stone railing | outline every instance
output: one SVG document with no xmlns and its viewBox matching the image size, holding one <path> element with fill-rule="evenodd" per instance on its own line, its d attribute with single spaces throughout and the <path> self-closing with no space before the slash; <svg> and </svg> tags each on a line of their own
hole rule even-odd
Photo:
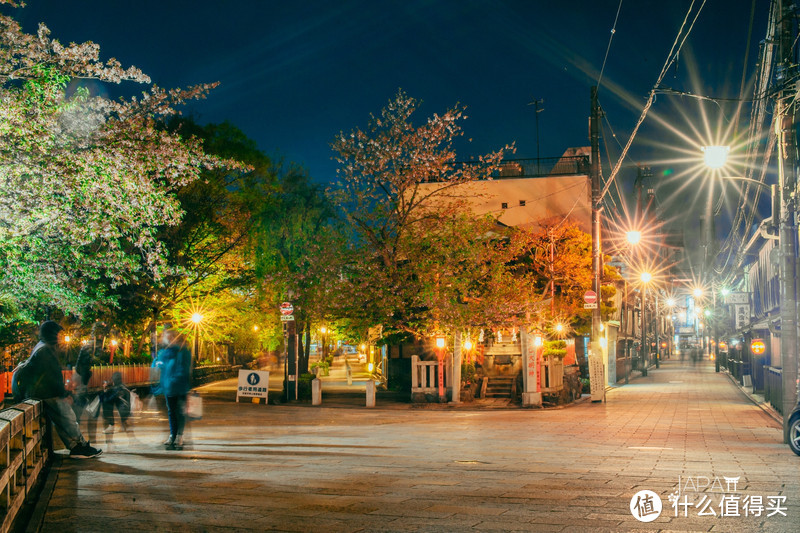
<svg viewBox="0 0 800 533">
<path fill-rule="evenodd" d="M 36 400 L 27 400 L 0 411 L 0 507 L 1 520 L 0 533 L 5 533 L 10 531 L 23 504 L 42 474 L 45 465 L 51 456 L 52 451 L 48 425 L 45 418 L 43 404 Z"/>
<path fill-rule="evenodd" d="M 440 369 L 443 371 L 443 383 L 445 388 L 452 386 L 452 378 L 450 374 L 447 370 L 447 364 L 440 366 L 438 361 L 421 361 L 418 356 L 414 355 L 411 357 L 412 363 L 412 393 L 438 394 L 439 373 Z"/>
</svg>

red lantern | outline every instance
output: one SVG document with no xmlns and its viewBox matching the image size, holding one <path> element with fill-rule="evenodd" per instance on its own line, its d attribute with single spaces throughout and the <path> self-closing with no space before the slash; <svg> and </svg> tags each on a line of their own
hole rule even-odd
<svg viewBox="0 0 800 533">
<path fill-rule="evenodd" d="M 765 343 L 760 339 L 754 339 L 751 343 L 750 347 L 752 351 L 755 355 L 760 355 L 764 353 L 766 349 Z"/>
</svg>

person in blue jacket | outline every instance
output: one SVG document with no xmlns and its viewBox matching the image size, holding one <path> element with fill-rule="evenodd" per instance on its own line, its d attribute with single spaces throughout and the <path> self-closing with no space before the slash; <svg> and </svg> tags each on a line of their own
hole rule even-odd
<svg viewBox="0 0 800 533">
<path fill-rule="evenodd" d="M 162 343 L 166 346 L 159 351 L 157 359 L 162 365 L 160 375 L 160 389 L 166 399 L 170 433 L 165 445 L 167 450 L 179 450 L 183 448 L 183 433 L 185 426 L 185 409 L 187 395 L 190 389 L 191 355 L 185 344 L 185 339 L 179 332 L 172 328 L 166 328 L 163 333 Z"/>
</svg>

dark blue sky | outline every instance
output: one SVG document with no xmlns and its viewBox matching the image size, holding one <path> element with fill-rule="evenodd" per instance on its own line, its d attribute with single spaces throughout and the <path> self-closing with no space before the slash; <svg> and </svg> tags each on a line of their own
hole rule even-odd
<svg viewBox="0 0 800 533">
<path fill-rule="evenodd" d="M 28 7 L 16 11 L 17 18 L 32 32 L 42 20 L 62 42 L 92 40 L 99 44 L 104 58 L 115 57 L 125 65 L 141 67 L 159 86 L 170 87 L 217 81 L 222 83 L 207 100 L 191 105 L 192 112 L 203 122 L 232 121 L 265 150 L 305 165 L 316 180 L 330 181 L 336 171 L 329 145 L 336 132 L 366 125 L 370 113 L 377 113 L 400 87 L 423 102 L 421 118 L 460 102 L 466 106 L 469 119 L 463 123 L 466 141 L 458 147 L 461 160 L 476 156 L 516 141 L 518 157 L 536 157 L 536 132 L 532 98 L 545 100 L 540 118 L 541 156 L 557 156 L 570 146 L 587 145 L 590 86 L 596 84 L 619 4 L 619 0 L 528 1 L 425 0 L 263 1 L 77 0 L 30 0 Z M 610 126 L 624 144 L 656 79 L 691 1 L 624 0 L 603 76 L 600 98 Z M 663 83 L 674 88 L 731 97 L 738 93 L 750 12 L 751 0 L 708 0 L 677 64 Z M 635 160 L 645 163 L 671 156 L 653 142 L 671 143 L 675 138 L 654 121 L 647 121 L 632 152 Z M 661 94 L 651 112 L 668 120 L 684 100 Z M 753 42 L 763 39 L 769 1 L 757 0 Z M 609 152 L 614 159 L 620 148 L 607 136 Z"/>
</svg>

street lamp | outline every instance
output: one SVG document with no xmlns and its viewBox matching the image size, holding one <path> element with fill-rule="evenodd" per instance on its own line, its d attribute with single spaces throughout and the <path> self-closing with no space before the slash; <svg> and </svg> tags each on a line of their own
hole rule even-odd
<svg viewBox="0 0 800 533">
<path fill-rule="evenodd" d="M 639 244 L 642 236 L 640 231 L 632 231 L 634 230 L 626 232 L 626 239 L 628 243 L 634 245 Z"/>
<path fill-rule="evenodd" d="M 199 362 L 199 325 L 202 321 L 204 317 L 198 312 L 194 312 L 191 317 L 191 320 L 194 324 L 194 358 L 195 362 Z"/>
<path fill-rule="evenodd" d="M 701 148 L 704 155 L 704 162 L 707 167 L 713 169 L 717 169 L 722 168 L 726 164 L 730 148 L 729 146 L 719 146 L 706 146 Z"/>
<path fill-rule="evenodd" d="M 640 275 L 640 281 L 642 282 L 641 305 L 641 357 L 643 366 L 642 371 L 642 376 L 647 376 L 648 370 L 648 364 L 647 335 L 646 330 L 647 326 L 646 315 L 646 293 L 648 284 L 652 279 L 652 275 L 648 272 L 642 272 Z"/>
</svg>

